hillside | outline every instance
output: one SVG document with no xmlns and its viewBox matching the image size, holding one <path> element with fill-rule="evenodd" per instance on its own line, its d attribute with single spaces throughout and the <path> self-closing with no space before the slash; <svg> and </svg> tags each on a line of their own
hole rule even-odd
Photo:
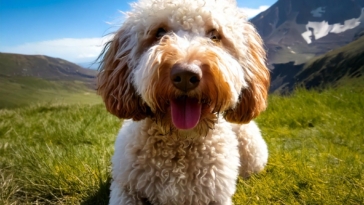
<svg viewBox="0 0 364 205">
<path fill-rule="evenodd" d="M 13 76 L 28 76 L 40 78 L 48 80 L 78 80 L 86 82 L 92 82 L 96 75 L 98 71 L 83 68 L 75 64 L 59 58 L 54 58 L 42 55 L 24 55 L 18 54 L 0 53 L 0 75 L 8 77 Z"/>
<path fill-rule="evenodd" d="M 94 90 L 95 86 L 97 71 L 83 68 L 77 65 L 59 58 L 55 58 L 39 55 L 27 55 L 0 53 L 0 108 L 11 108 L 36 103 L 53 102 L 62 103 L 69 102 L 76 103 L 91 102 L 95 101 L 99 102 Z"/>
<path fill-rule="evenodd" d="M 296 65 L 292 62 L 284 64 L 276 64 L 275 68 L 272 72 L 272 81 L 271 92 L 287 92 L 291 91 L 298 86 L 303 86 L 306 88 L 312 88 L 332 86 L 336 86 L 340 84 L 353 84 L 359 87 L 364 87 L 364 36 L 361 37 L 349 44 L 340 48 L 331 51 L 323 55 L 313 58 L 305 64 Z"/>
<path fill-rule="evenodd" d="M 285 64 L 289 62 L 294 62 L 294 65 L 305 63 L 312 58 L 325 53 L 329 51 L 343 46 L 351 42 L 364 31 L 364 0 L 278 0 L 275 4 L 265 11 L 250 20 L 256 27 L 264 41 L 268 52 L 268 61 L 272 69 L 275 68 L 273 64 Z"/>
</svg>

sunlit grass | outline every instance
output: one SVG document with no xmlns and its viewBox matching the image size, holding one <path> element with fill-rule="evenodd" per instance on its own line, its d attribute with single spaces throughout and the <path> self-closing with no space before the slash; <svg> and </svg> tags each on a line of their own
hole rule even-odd
<svg viewBox="0 0 364 205">
<path fill-rule="evenodd" d="M 61 103 L 74 104 L 97 104 L 102 102 L 100 97 L 96 95 L 96 91 L 87 87 L 85 82 L 75 81 L 54 81 L 46 80 L 39 78 L 27 76 L 25 77 L 2 77 L 0 74 L 0 109 L 5 108 L 13 108 L 33 105 L 39 103 L 46 103 L 57 104 Z"/>
<path fill-rule="evenodd" d="M 299 90 L 292 95 L 284 97 L 275 95 L 270 96 L 268 110 L 257 119 L 269 147 L 269 163 L 264 171 L 246 180 L 239 179 L 234 200 L 235 204 L 364 204 L 364 178 L 363 174 L 364 162 L 364 118 L 364 93 L 362 88 L 343 87 L 335 90 L 329 89 L 322 92 Z M 121 123 L 118 119 L 107 113 L 103 105 L 75 105 L 48 104 L 8 110 L 0 110 L 0 202 L 7 204 L 108 204 L 110 163 L 115 137 Z"/>
<path fill-rule="evenodd" d="M 46 105 L 19 109 L 0 111 L 0 165 L 1 169 L 0 188 L 1 197 L 0 201 L 4 201 L 8 203 L 15 202 L 22 204 L 27 202 L 76 204 L 87 199 L 92 200 L 97 204 L 107 201 L 110 158 L 113 151 L 113 143 L 115 135 L 121 124 L 119 120 L 106 113 L 104 105 Z M 13 191 L 8 191 L 10 187 Z"/>
<path fill-rule="evenodd" d="M 300 90 L 288 97 L 270 96 L 269 109 L 257 119 L 269 147 L 270 156 L 267 168 L 263 173 L 254 176 L 246 181 L 239 180 L 238 190 L 234 198 L 237 204 L 360 204 L 364 204 L 364 177 L 363 172 L 364 164 L 364 129 L 363 125 L 364 119 L 364 93 L 362 88 L 339 88 L 335 90 L 330 89 L 319 93 L 314 91 Z"/>
</svg>

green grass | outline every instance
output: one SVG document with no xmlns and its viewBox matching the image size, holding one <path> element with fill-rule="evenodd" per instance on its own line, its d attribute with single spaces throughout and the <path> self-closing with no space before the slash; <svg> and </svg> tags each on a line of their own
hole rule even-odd
<svg viewBox="0 0 364 205">
<path fill-rule="evenodd" d="M 0 76 L 0 96 L 2 96 L 0 99 L 0 108 L 13 108 L 40 103 L 77 103 L 96 104 L 102 102 L 99 96 L 95 95 L 95 91 L 85 86 L 85 83 L 78 81 L 52 81 L 28 76 L 24 77 L 4 77 Z"/>
<path fill-rule="evenodd" d="M 113 142 L 115 135 L 121 124 L 119 120 L 107 114 L 103 105 L 41 105 L 11 110 L 0 110 L 0 200 L 7 204 L 23 204 L 28 203 L 53 204 L 76 204 L 81 201 L 96 200 L 101 203 L 107 199 L 108 191 L 109 162 L 113 149 Z"/>
<path fill-rule="evenodd" d="M 363 125 L 364 119 L 364 88 L 341 87 L 335 90 L 331 89 L 319 93 L 315 91 L 299 90 L 289 97 L 271 96 L 268 110 L 257 119 L 269 147 L 270 156 L 267 168 L 264 172 L 246 181 L 240 181 L 238 190 L 234 199 L 237 204 L 360 204 L 364 204 L 364 129 Z"/>
<path fill-rule="evenodd" d="M 269 101 L 269 108 L 257 120 L 269 147 L 269 163 L 264 171 L 246 180 L 239 179 L 237 192 L 232 200 L 237 204 L 364 204 L 364 129 L 363 125 L 364 101 L 364 89 L 360 87 L 341 87 L 320 92 L 303 90 L 299 90 L 290 96 L 271 95 Z M 106 204 L 108 200 L 110 158 L 113 152 L 113 143 L 121 122 L 106 112 L 103 105 L 75 105 L 47 104 L 21 108 L 0 110 L 0 203 L 7 204 Z"/>
</svg>

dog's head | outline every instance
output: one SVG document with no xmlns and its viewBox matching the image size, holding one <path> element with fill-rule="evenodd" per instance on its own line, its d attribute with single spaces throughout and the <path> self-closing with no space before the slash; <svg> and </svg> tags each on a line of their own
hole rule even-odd
<svg viewBox="0 0 364 205">
<path fill-rule="evenodd" d="M 177 129 L 191 129 L 205 119 L 221 113 L 228 122 L 239 123 L 246 123 L 260 114 L 266 107 L 267 94 L 269 83 L 269 72 L 265 64 L 265 52 L 262 45 L 262 40 L 252 25 L 247 21 L 246 17 L 233 1 L 225 0 L 208 1 L 202 0 L 142 0 L 132 5 L 132 11 L 127 13 L 124 23 L 104 49 L 98 79 L 98 93 L 102 96 L 108 111 L 120 118 L 139 120 L 149 117 L 166 116 Z"/>
</svg>

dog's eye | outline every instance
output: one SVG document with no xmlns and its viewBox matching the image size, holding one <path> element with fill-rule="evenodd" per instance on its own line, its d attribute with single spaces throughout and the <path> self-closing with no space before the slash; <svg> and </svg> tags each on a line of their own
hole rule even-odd
<svg viewBox="0 0 364 205">
<path fill-rule="evenodd" d="M 167 32 L 164 28 L 159 28 L 156 33 L 155 37 L 158 39 L 162 38 Z"/>
<path fill-rule="evenodd" d="M 215 42 L 219 42 L 221 39 L 221 37 L 219 33 L 214 29 L 212 30 L 208 33 L 208 37 L 213 41 Z"/>
</svg>

